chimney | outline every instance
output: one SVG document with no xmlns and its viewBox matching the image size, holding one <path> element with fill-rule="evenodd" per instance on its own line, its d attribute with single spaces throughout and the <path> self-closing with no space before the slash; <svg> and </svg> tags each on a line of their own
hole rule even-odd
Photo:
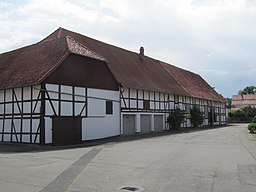
<svg viewBox="0 0 256 192">
<path fill-rule="evenodd" d="M 141 45 L 140 50 L 140 56 L 144 56 L 144 49 Z"/>
<path fill-rule="evenodd" d="M 140 50 L 139 56 L 141 61 L 142 63 L 144 59 L 144 49 L 141 45 Z"/>
</svg>

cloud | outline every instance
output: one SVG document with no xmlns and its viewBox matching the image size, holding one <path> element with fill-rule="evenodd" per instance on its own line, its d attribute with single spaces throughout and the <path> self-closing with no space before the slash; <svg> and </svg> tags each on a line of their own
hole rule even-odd
<svg viewBox="0 0 256 192">
<path fill-rule="evenodd" d="M 31 0 L 23 1 L 19 0 L 7 2 L 0 0 L 0 23 L 1 27 L 0 36 L 1 41 L 0 48 L 0 53 L 36 42 L 42 39 L 60 26 L 106 42 L 118 46 L 137 52 L 140 46 L 144 46 L 145 50 L 145 54 L 154 58 L 168 62 L 200 74 L 204 78 L 221 93 L 226 97 L 230 97 L 245 86 L 256 84 L 254 78 L 255 66 L 256 25 L 256 2 L 247 0 L 187 0 L 183 1 L 177 0 L 143 0 L 139 1 L 135 0 L 62 0 Z"/>
</svg>

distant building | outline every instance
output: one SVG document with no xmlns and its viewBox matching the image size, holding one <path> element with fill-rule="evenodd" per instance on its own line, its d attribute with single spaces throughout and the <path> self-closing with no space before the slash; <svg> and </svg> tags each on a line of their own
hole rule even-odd
<svg viewBox="0 0 256 192">
<path fill-rule="evenodd" d="M 35 44 L 5 53 L 0 54 L 0 142 L 11 142 L 62 145 L 121 135 L 129 135 L 163 131 L 170 129 L 166 121 L 170 112 L 177 107 L 188 112 L 194 106 L 198 107 L 204 115 L 204 126 L 226 124 L 226 116 L 225 99 L 220 95 L 199 75 L 149 57 L 144 54 L 144 48 L 140 48 L 140 53 L 132 52 L 85 36 L 65 29 L 59 28 L 43 40 Z M 183 122 L 182 127 L 192 127 L 189 116 Z"/>
<path fill-rule="evenodd" d="M 249 94 L 245 95 L 233 95 L 232 97 L 232 101 L 231 106 L 234 108 L 243 108 L 247 107 L 251 106 L 249 107 L 254 107 L 255 109 L 256 105 L 256 94 Z"/>
</svg>

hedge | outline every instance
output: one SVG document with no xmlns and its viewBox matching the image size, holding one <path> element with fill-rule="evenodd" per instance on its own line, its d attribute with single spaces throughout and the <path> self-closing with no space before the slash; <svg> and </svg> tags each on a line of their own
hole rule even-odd
<svg viewBox="0 0 256 192">
<path fill-rule="evenodd" d="M 251 123 L 248 125 L 248 129 L 250 133 L 256 133 L 256 123 Z"/>
</svg>

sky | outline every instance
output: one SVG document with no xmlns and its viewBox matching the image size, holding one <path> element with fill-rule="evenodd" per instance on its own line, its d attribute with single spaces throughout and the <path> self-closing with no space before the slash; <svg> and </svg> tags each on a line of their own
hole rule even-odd
<svg viewBox="0 0 256 192">
<path fill-rule="evenodd" d="M 231 97 L 244 87 L 252 85 L 256 86 L 256 69 L 255 65 L 256 57 L 256 0 L 250 0 L 0 0 L 0 53 L 2 53 L 38 42 L 60 27 L 77 32 L 95 39 L 127 49 L 134 52 L 139 52 L 139 48 L 143 46 L 147 56 L 172 64 L 178 67 L 192 71 L 202 76 L 218 92 L 225 97 Z"/>
</svg>

